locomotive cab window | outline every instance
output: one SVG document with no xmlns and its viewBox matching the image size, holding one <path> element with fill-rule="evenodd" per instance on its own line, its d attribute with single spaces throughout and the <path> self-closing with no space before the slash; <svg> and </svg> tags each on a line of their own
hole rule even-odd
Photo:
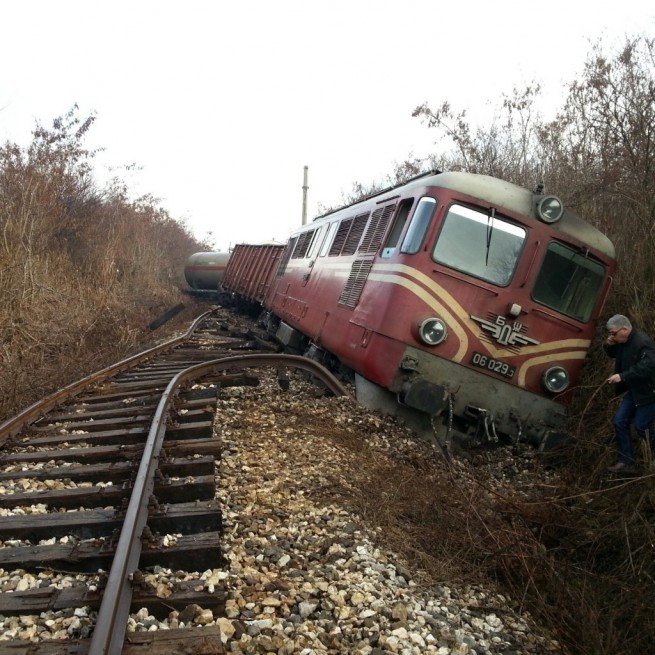
<svg viewBox="0 0 655 655">
<path fill-rule="evenodd" d="M 532 294 L 534 300 L 568 316 L 583 322 L 589 321 L 605 278 L 605 267 L 599 262 L 589 257 L 586 253 L 575 250 L 558 242 L 551 242 L 548 246 L 541 268 L 536 279 Z"/>
<path fill-rule="evenodd" d="M 527 234 L 525 229 L 497 216 L 493 208 L 486 211 L 481 211 L 455 204 L 449 208 L 432 255 L 434 260 L 449 267 L 500 286 L 508 285 L 514 273 Z"/>
<path fill-rule="evenodd" d="M 401 253 L 408 254 L 416 254 L 420 249 L 422 244 L 436 207 L 437 202 L 434 198 L 424 197 L 419 202 L 413 215 L 401 248 Z"/>
</svg>

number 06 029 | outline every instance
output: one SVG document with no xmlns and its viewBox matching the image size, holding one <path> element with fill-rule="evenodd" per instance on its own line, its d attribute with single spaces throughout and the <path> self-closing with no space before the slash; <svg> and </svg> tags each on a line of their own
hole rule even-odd
<svg viewBox="0 0 655 655">
<path fill-rule="evenodd" d="M 504 362 L 492 358 L 486 355 L 474 351 L 471 361 L 472 364 L 476 366 L 498 374 L 508 378 L 511 378 L 515 374 L 516 368 Z"/>
</svg>

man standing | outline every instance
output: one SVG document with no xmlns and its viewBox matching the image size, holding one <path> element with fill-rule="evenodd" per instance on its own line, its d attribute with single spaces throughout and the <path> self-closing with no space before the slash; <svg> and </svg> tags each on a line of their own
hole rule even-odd
<svg viewBox="0 0 655 655">
<path fill-rule="evenodd" d="M 608 469 L 614 473 L 630 471 L 634 467 L 635 461 L 631 432 L 631 424 L 633 424 L 640 438 L 647 440 L 651 447 L 655 447 L 655 435 L 653 423 L 655 422 L 655 344 L 647 334 L 633 328 L 629 319 L 622 315 L 615 315 L 607 321 L 608 337 L 603 347 L 608 355 L 615 359 L 615 372 L 606 380 L 610 384 L 616 385 L 616 394 L 625 393 L 613 420 L 618 452 L 618 462 Z"/>
</svg>

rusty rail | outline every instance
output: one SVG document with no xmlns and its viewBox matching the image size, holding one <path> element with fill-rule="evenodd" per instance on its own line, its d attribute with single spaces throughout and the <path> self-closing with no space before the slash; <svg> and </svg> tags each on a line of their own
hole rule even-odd
<svg viewBox="0 0 655 655">
<path fill-rule="evenodd" d="M 138 354 L 130 357 L 83 378 L 63 388 L 41 400 L 31 405 L 19 413 L 0 424 L 0 449 L 8 439 L 16 434 L 25 426 L 35 421 L 45 413 L 63 402 L 79 393 L 84 389 L 128 368 L 163 351 L 173 348 L 186 340 L 193 334 L 200 324 L 212 312 L 206 312 L 196 319 L 184 334 Z"/>
<path fill-rule="evenodd" d="M 301 369 L 315 376 L 335 395 L 350 395 L 336 378 L 320 364 L 300 356 L 271 354 L 258 354 L 222 358 L 193 366 L 177 374 L 168 385 L 162 396 L 153 419 L 119 539 L 114 559 L 104 592 L 89 650 L 89 655 L 118 655 L 122 650 L 132 597 L 131 577 L 137 569 L 142 548 L 141 537 L 148 518 L 148 505 L 154 486 L 154 477 L 166 429 L 166 420 L 171 401 L 181 384 L 209 374 L 236 367 L 241 368 L 280 366 Z"/>
</svg>

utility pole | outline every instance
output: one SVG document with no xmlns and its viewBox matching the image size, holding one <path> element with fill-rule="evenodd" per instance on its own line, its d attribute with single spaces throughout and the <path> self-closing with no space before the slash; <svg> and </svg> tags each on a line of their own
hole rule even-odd
<svg viewBox="0 0 655 655">
<path fill-rule="evenodd" d="M 302 225 L 307 225 L 307 203 L 308 181 L 308 166 L 304 166 L 304 171 L 303 194 L 302 217 Z"/>
</svg>

